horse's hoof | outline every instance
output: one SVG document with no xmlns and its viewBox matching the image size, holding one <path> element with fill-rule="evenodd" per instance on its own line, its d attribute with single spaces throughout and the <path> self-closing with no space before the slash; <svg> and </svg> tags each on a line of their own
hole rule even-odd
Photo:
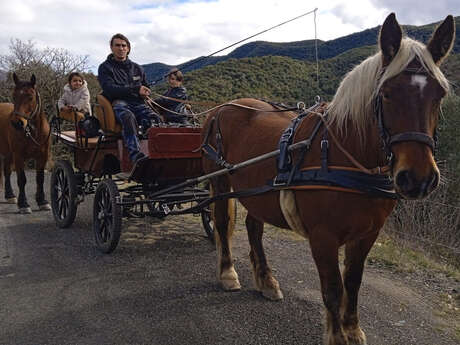
<svg viewBox="0 0 460 345">
<path fill-rule="evenodd" d="M 51 207 L 49 203 L 44 204 L 40 205 L 39 206 L 39 210 L 43 211 L 47 211 L 51 210 Z"/>
<path fill-rule="evenodd" d="M 15 197 L 11 197 L 13 198 L 7 198 L 6 201 L 8 204 L 17 204 L 17 198 Z"/>
<path fill-rule="evenodd" d="M 239 282 L 240 281 L 228 280 L 225 280 L 221 281 L 222 286 L 225 291 L 237 291 L 241 290 L 241 286 Z"/>
<path fill-rule="evenodd" d="M 350 345 L 367 345 L 367 342 L 366 337 L 364 333 L 359 326 L 356 328 L 348 330 L 344 330 Z"/>
<path fill-rule="evenodd" d="M 236 280 L 221 280 L 221 282 L 222 286 L 225 291 L 239 291 L 241 288 L 241 286 L 238 279 Z"/>
<path fill-rule="evenodd" d="M 284 297 L 280 289 L 266 289 L 261 291 L 262 295 L 266 298 L 270 300 L 275 301 L 282 300 Z"/>
<path fill-rule="evenodd" d="M 31 214 L 32 212 L 31 208 L 29 207 L 22 207 L 24 208 L 19 208 L 19 213 L 22 214 Z"/>
<path fill-rule="evenodd" d="M 220 274 L 218 274 L 218 279 L 221 283 L 224 290 L 229 291 L 237 291 L 241 289 L 241 286 L 238 277 L 238 275 L 233 266 L 231 266 L 225 270 Z"/>
</svg>

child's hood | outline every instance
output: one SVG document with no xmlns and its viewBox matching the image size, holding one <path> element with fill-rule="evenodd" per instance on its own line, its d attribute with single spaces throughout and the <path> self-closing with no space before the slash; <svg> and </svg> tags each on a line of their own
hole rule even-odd
<svg viewBox="0 0 460 345">
<path fill-rule="evenodd" d="M 72 89 L 69 83 L 68 83 L 64 86 L 64 90 L 68 92 L 79 92 L 85 89 L 87 89 L 87 84 L 86 80 L 84 80 L 82 86 L 79 88 L 75 90 L 72 90 Z"/>
</svg>

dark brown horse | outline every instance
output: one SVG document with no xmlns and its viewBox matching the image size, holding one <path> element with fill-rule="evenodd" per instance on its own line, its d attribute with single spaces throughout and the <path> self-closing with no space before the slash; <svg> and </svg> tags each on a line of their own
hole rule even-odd
<svg viewBox="0 0 460 345">
<path fill-rule="evenodd" d="M 324 124 L 314 138 L 310 149 L 301 160 L 299 150 L 293 152 L 292 162 L 300 162 L 300 171 L 307 171 L 321 166 L 321 147 L 327 147 L 327 169 L 355 170 L 357 166 L 369 175 L 376 171 L 388 171 L 397 193 L 403 198 L 416 199 L 426 197 L 439 184 L 439 172 L 433 156 L 434 139 L 441 101 L 450 87 L 438 66 L 451 50 L 455 34 L 454 18 L 450 15 L 436 30 L 427 46 L 408 38 L 403 38 L 401 28 L 393 13 L 386 18 L 381 30 L 379 40 L 380 51 L 367 59 L 349 73 L 342 81 L 333 100 L 325 109 L 326 116 L 319 113 L 308 115 L 301 121 L 294 137 L 294 143 L 309 138 L 318 121 L 326 122 L 328 130 L 327 138 Z M 365 344 L 366 338 L 358 323 L 358 293 L 361 283 L 365 260 L 381 229 L 396 203 L 394 199 L 371 195 L 354 190 L 305 185 L 279 189 L 255 196 L 239 199 L 248 212 L 246 222 L 255 287 L 267 298 L 273 300 L 283 299 L 283 295 L 266 259 L 262 242 L 264 222 L 283 228 L 289 228 L 308 238 L 320 278 L 323 301 L 327 312 L 326 345 Z M 209 133 L 209 144 L 221 152 L 224 160 L 230 164 L 235 164 L 277 149 L 280 136 L 296 115 L 292 113 L 275 113 L 272 105 L 253 99 L 241 99 L 232 102 L 242 106 L 226 105 L 210 114 L 205 124 L 203 133 Z M 234 222 L 233 202 L 229 200 L 215 202 L 213 209 L 217 250 L 217 278 L 225 290 L 238 290 L 240 285 L 232 257 L 231 244 Z M 270 159 L 211 180 L 213 194 L 243 190 L 265 185 L 277 175 L 277 161 Z M 213 160 L 204 158 L 203 162 L 206 173 L 219 169 Z M 339 248 L 345 245 L 344 271 L 339 270 Z M 387 149 L 382 151 L 382 141 Z"/>
<path fill-rule="evenodd" d="M 50 210 L 49 204 L 46 200 L 43 188 L 44 180 L 44 169 L 49 157 L 50 145 L 50 127 L 46 115 L 42 110 L 39 94 L 36 88 L 36 79 L 33 74 L 30 81 L 22 81 L 13 73 L 14 84 L 13 99 L 14 104 L 8 103 L 0 103 L 0 161 L 3 161 L 3 169 L 0 169 L 0 178 L 4 172 L 5 180 L 5 199 L 11 203 L 16 203 L 16 198 L 11 186 L 10 177 L 13 164 L 16 171 L 19 194 L 17 201 L 20 213 L 31 213 L 31 209 L 27 201 L 25 192 L 26 178 L 24 170 L 25 161 L 29 159 L 35 159 L 36 169 L 36 202 L 41 210 Z"/>
</svg>

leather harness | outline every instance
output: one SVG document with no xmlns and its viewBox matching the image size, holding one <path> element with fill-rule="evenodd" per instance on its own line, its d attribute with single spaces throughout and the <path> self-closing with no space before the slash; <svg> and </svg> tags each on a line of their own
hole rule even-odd
<svg viewBox="0 0 460 345">
<path fill-rule="evenodd" d="M 213 197 L 212 201 L 228 198 L 237 198 L 257 195 L 271 191 L 285 189 L 300 190 L 331 190 L 365 194 L 377 197 L 394 199 L 398 198 L 391 177 L 382 169 L 373 169 L 365 171 L 361 168 L 328 166 L 328 157 L 329 143 L 327 125 L 324 129 L 321 142 L 321 166 L 300 169 L 307 151 L 311 148 L 311 144 L 326 120 L 320 116 L 307 140 L 308 144 L 301 149 L 298 161 L 294 163 L 288 148 L 292 143 L 296 130 L 301 122 L 310 114 L 325 114 L 325 104 L 317 104 L 304 111 L 291 121 L 290 125 L 286 128 L 280 138 L 279 143 L 280 154 L 277 160 L 277 175 L 273 180 L 267 181 L 266 185 L 246 190 L 226 193 Z M 226 168 L 230 174 L 234 172 L 233 165 L 225 160 L 223 153 L 222 136 L 220 128 L 220 112 L 211 121 L 201 147 L 205 155 L 213 161 L 220 167 Z M 208 142 L 211 130 L 215 124 L 216 149 Z"/>
</svg>

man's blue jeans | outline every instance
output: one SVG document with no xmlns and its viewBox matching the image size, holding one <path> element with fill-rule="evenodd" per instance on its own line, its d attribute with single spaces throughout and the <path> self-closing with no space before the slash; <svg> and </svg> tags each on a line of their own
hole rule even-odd
<svg viewBox="0 0 460 345">
<path fill-rule="evenodd" d="M 125 145 L 128 150 L 129 156 L 131 161 L 134 162 L 136 157 L 140 151 L 140 147 L 137 133 L 138 125 L 144 126 L 144 129 L 149 128 L 152 122 L 159 122 L 161 121 L 158 115 L 144 103 L 133 102 L 129 102 L 121 100 L 115 100 L 112 104 L 116 119 L 122 125 L 122 133 Z"/>
</svg>

